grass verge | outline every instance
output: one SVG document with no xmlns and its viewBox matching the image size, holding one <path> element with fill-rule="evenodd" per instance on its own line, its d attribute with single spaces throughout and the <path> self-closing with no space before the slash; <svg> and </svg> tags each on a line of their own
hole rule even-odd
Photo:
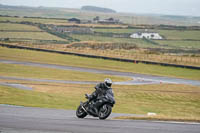
<svg viewBox="0 0 200 133">
<path fill-rule="evenodd" d="M 173 118 L 174 117 L 169 118 L 171 117 L 167 118 L 159 116 L 149 117 L 148 116 L 144 117 L 134 117 L 130 116 L 132 117 L 120 116 L 122 117 L 117 117 L 113 118 L 116 119 L 131 120 L 145 120 L 160 121 L 170 121 L 185 122 L 196 122 L 200 123 L 200 120 L 197 118 L 191 118 L 193 119 L 189 118 L 191 119 L 181 117 Z"/>
<path fill-rule="evenodd" d="M 74 101 L 74 99 L 70 99 L 70 98 L 59 95 L 47 93 L 32 91 L 22 90 L 9 87 L 1 86 L 0 87 L 0 103 L 3 104 L 9 104 L 23 106 L 35 107 L 52 108 L 59 108 L 70 109 L 74 109 L 74 105 L 77 105 L 77 102 Z"/>
<path fill-rule="evenodd" d="M 112 78 L 113 81 L 124 81 L 132 79 L 130 78 L 113 76 L 109 75 L 99 74 L 84 72 L 72 71 L 68 70 L 64 70 L 49 68 L 36 67 L 12 64 L 8 64 L 0 63 L 0 75 L 8 77 L 8 76 L 15 77 L 31 78 L 48 79 L 61 80 L 80 81 L 101 81 L 107 77 Z"/>
</svg>

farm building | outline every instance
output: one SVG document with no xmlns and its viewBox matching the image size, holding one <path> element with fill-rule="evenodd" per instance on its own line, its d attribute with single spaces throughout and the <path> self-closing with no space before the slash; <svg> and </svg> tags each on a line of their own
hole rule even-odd
<svg viewBox="0 0 200 133">
<path fill-rule="evenodd" d="M 129 36 L 132 38 L 142 38 L 151 39 L 155 39 L 159 40 L 163 39 L 161 35 L 158 34 L 160 33 L 150 32 L 136 32 L 138 33 L 134 33 Z"/>
<path fill-rule="evenodd" d="M 71 23 L 75 23 L 80 24 L 81 22 L 81 20 L 76 18 L 72 18 L 67 20 L 69 21 L 67 22 Z"/>
</svg>

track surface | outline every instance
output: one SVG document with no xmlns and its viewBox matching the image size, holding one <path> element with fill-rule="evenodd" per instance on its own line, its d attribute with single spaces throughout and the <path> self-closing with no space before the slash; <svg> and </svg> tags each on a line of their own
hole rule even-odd
<svg viewBox="0 0 200 133">
<path fill-rule="evenodd" d="M 199 133 L 200 129 L 200 124 L 196 123 L 186 123 L 164 122 L 149 121 L 129 120 L 111 120 L 115 116 L 124 115 L 122 114 L 113 114 L 109 119 L 105 120 L 98 120 L 97 118 L 93 118 L 87 117 L 83 119 L 79 119 L 75 117 L 75 111 L 71 110 L 66 110 L 46 109 L 26 107 L 11 106 L 5 105 L 0 105 L 0 132 L 3 133 L 28 133 L 26 132 L 35 133 L 92 133 Z"/>
</svg>

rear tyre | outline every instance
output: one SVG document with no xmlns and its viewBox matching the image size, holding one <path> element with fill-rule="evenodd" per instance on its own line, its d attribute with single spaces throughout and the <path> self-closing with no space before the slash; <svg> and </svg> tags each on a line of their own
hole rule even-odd
<svg viewBox="0 0 200 133">
<path fill-rule="evenodd" d="M 76 111 L 76 116 L 79 118 L 83 118 L 87 116 L 87 114 L 84 110 L 80 104 Z"/>
<path fill-rule="evenodd" d="M 105 104 L 99 109 L 99 113 L 98 116 L 99 114 L 99 119 L 105 119 L 110 115 L 112 111 L 112 107 L 110 105 L 106 104 Z"/>
</svg>

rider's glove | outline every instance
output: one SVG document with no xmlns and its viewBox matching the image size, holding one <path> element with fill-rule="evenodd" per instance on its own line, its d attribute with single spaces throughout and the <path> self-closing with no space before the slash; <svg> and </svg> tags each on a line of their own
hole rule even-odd
<svg viewBox="0 0 200 133">
<path fill-rule="evenodd" d="M 90 95 L 89 94 L 85 94 L 86 99 L 90 99 Z"/>
</svg>

